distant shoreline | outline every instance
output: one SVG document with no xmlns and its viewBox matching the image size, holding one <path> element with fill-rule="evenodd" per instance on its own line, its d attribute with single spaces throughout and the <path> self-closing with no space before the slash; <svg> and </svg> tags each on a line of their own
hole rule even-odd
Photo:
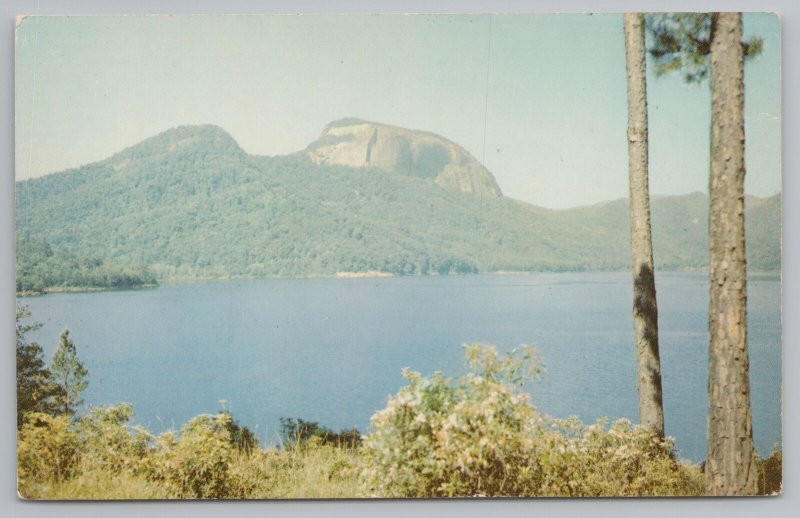
<svg viewBox="0 0 800 518">
<path fill-rule="evenodd" d="M 16 292 L 16 297 L 30 297 L 43 296 L 52 293 L 87 293 L 113 291 L 122 291 L 157 288 L 160 284 L 143 284 L 145 285 L 117 287 L 116 286 L 110 287 L 49 287 L 39 291 L 31 291 L 25 290 Z"/>
<path fill-rule="evenodd" d="M 335 278 L 340 279 L 346 279 L 369 278 L 376 278 L 393 277 L 395 276 L 392 272 L 378 271 L 366 271 L 362 272 L 338 272 L 335 274 Z"/>
<path fill-rule="evenodd" d="M 627 271 L 619 268 L 619 270 L 583 270 L 575 271 L 571 270 L 555 271 L 518 271 L 502 270 L 491 272 L 440 274 L 436 273 L 424 275 L 397 275 L 390 272 L 375 271 L 355 272 L 338 272 L 333 275 L 326 275 L 299 277 L 228 277 L 206 278 L 179 278 L 163 281 L 159 284 L 150 284 L 138 286 L 118 287 L 54 287 L 46 288 L 42 291 L 16 291 L 16 298 L 37 297 L 49 294 L 68 293 L 86 293 L 148 289 L 157 288 L 161 286 L 192 284 L 239 282 L 259 280 L 309 280 L 313 279 L 344 280 L 397 278 L 408 277 L 438 277 L 483 275 L 502 276 L 515 276 L 545 274 L 606 273 L 619 273 Z M 766 271 L 757 270 L 748 272 L 748 277 L 782 280 L 782 270 Z M 682 273 L 692 273 L 697 274 L 708 273 L 708 269 L 684 269 L 680 270 L 657 270 L 655 274 Z"/>
</svg>

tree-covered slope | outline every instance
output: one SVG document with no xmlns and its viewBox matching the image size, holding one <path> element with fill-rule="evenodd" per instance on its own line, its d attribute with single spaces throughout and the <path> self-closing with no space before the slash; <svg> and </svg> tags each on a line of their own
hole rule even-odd
<svg viewBox="0 0 800 518">
<path fill-rule="evenodd" d="M 39 294 L 49 291 L 56 291 L 74 289 L 98 289 L 131 288 L 157 284 L 154 275 L 141 265 L 122 267 L 109 261 L 96 257 L 87 256 L 52 247 L 44 241 L 23 237 L 16 239 L 16 291 L 20 294 Z"/>
<path fill-rule="evenodd" d="M 696 269 L 706 268 L 708 264 L 708 197 L 700 192 L 679 196 L 654 196 L 651 201 L 651 217 L 653 229 L 654 255 L 656 267 L 669 270 Z M 768 198 L 746 197 L 747 260 L 750 270 L 770 271 L 780 270 L 781 196 L 777 194 Z M 593 226 L 598 234 L 614 242 L 618 248 L 629 247 L 629 216 L 627 200 L 622 199 L 581 208 L 570 209 L 563 212 L 564 219 L 573 224 Z"/>
<path fill-rule="evenodd" d="M 17 183 L 17 230 L 63 248 L 107 258 L 121 264 L 145 263 L 162 279 L 332 275 L 341 272 L 385 271 L 397 274 L 414 274 L 514 270 L 530 271 L 620 269 L 629 267 L 629 233 L 626 201 L 564 211 L 550 211 L 510 199 L 447 191 L 427 179 L 374 169 L 315 164 L 305 153 L 276 157 L 256 157 L 245 154 L 225 132 L 213 125 L 172 129 L 100 162 L 64 172 Z M 657 267 L 693 268 L 705 265 L 705 196 L 696 195 L 654 200 L 653 215 Z M 780 259 L 770 228 L 779 228 L 779 202 L 762 202 L 755 256 L 766 267 L 774 267 Z"/>
</svg>

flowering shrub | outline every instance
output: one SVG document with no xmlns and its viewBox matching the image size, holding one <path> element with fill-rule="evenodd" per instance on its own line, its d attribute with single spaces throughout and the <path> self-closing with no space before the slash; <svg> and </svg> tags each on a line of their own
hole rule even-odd
<svg viewBox="0 0 800 518">
<path fill-rule="evenodd" d="M 519 357 L 513 353 L 503 358 L 491 346 L 471 345 L 465 350 L 470 372 L 456 381 L 437 373 L 428 378 L 407 370 L 403 374 L 410 384 L 389 399 L 387 407 L 374 415 L 371 422 L 373 430 L 364 440 L 362 482 L 364 492 L 370 496 L 400 497 L 485 496 L 604 496 L 701 494 L 703 485 L 699 470 L 679 464 L 674 458 L 671 441 L 658 438 L 624 420 L 616 422 L 608 429 L 603 421 L 588 427 L 575 420 L 557 421 L 538 415 L 521 386 L 527 374 L 538 372 L 538 362 L 530 349 L 525 349 Z"/>
<path fill-rule="evenodd" d="M 404 497 L 430 497 L 476 495 L 494 496 L 507 495 L 534 495 L 542 475 L 535 459 L 540 418 L 528 401 L 528 397 L 520 390 L 525 370 L 536 372 L 538 368 L 531 350 L 526 349 L 520 358 L 510 355 L 502 359 L 493 347 L 467 346 L 466 355 L 471 372 L 456 381 L 446 378 L 438 372 L 428 379 L 406 369 L 402 374 L 410 383 L 390 398 L 387 407 L 373 416 L 371 423 L 373 432 L 364 439 L 363 456 L 365 467 L 362 473 L 364 488 L 369 496 Z"/>
<path fill-rule="evenodd" d="M 641 426 L 634 426 L 625 418 L 608 425 L 604 419 L 588 427 L 574 418 L 566 420 L 551 420 L 547 423 L 549 431 L 540 434 L 539 462 L 544 475 L 540 491 L 544 496 L 682 496 L 701 495 L 704 490 L 704 482 L 699 469 L 681 464 L 675 460 L 673 439 L 654 436 Z"/>
</svg>

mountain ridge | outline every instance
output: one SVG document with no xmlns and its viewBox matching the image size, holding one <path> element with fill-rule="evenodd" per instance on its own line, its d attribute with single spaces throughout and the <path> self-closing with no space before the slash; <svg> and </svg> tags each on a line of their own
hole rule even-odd
<svg viewBox="0 0 800 518">
<path fill-rule="evenodd" d="M 402 275 L 511 271 L 610 270 L 630 268 L 629 227 L 626 199 L 572 209 L 545 209 L 518 200 L 443 189 L 428 178 L 391 172 L 372 166 L 358 168 L 314 162 L 305 151 L 274 157 L 249 155 L 220 127 L 207 125 L 173 128 L 93 164 L 17 183 L 17 231 L 73 252 L 103 257 L 121 264 L 145 264 L 162 280 L 217 278 L 334 276 L 341 272 L 379 271 Z M 707 263 L 707 204 L 705 195 L 692 194 L 681 197 L 653 198 L 654 249 L 658 269 L 700 269 Z M 748 207 L 748 256 L 752 269 L 780 269 L 780 194 Z"/>
</svg>

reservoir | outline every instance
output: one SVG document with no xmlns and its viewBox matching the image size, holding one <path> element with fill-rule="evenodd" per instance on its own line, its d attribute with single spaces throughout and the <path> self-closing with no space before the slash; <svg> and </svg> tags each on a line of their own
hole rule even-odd
<svg viewBox="0 0 800 518">
<path fill-rule="evenodd" d="M 329 279 L 278 279 L 168 285 L 146 290 L 54 294 L 19 299 L 44 326 L 28 337 L 42 344 L 47 362 L 57 344 L 60 331 L 67 326 L 90 376 L 84 398 L 87 405 L 131 403 L 136 421 L 155 433 L 178 428 L 196 414 L 218 412 L 221 399 L 239 423 L 252 429 L 264 444 L 277 443 L 280 417 L 302 418 L 337 430 L 354 426 L 366 433 L 371 415 L 385 406 L 387 397 L 405 384 L 400 371 L 406 366 L 427 376 L 438 370 L 453 376 L 464 373 L 463 343 L 484 342 L 506 351 L 525 343 L 536 347 L 546 370 L 526 386 L 538 411 L 556 417 L 577 416 L 587 424 L 601 417 L 638 421 L 630 272 Z M 706 455 L 707 324 L 708 294 L 707 273 L 656 273 L 666 430 L 675 439 L 679 456 L 699 463 Z M 781 440 L 781 313 L 779 276 L 750 276 L 748 287 L 748 328 L 754 437 L 759 455 L 767 455 Z"/>
</svg>

